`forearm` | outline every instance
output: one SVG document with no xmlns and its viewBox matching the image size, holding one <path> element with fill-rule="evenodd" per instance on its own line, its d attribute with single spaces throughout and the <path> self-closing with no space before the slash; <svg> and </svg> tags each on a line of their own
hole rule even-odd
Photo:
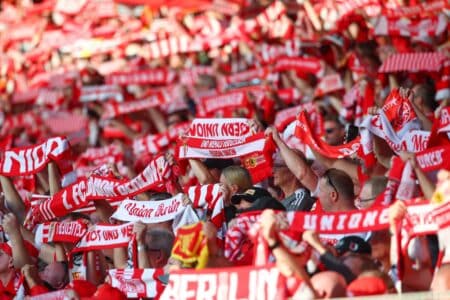
<svg viewBox="0 0 450 300">
<path fill-rule="evenodd" d="M 21 197 L 17 191 L 10 178 L 0 175 L 0 181 L 4 194 L 7 207 L 11 212 L 15 214 L 19 221 L 19 223 L 23 223 L 25 216 L 25 206 Z"/>
<path fill-rule="evenodd" d="M 415 168 L 415 172 L 419 181 L 419 184 L 426 199 L 431 199 L 436 187 L 435 185 L 427 176 L 418 165 Z"/>
<path fill-rule="evenodd" d="M 50 162 L 48 165 L 49 188 L 50 192 L 50 196 L 52 196 L 58 192 L 60 190 L 61 186 L 61 177 L 59 171 L 55 162 Z"/>
<path fill-rule="evenodd" d="M 127 248 L 115 248 L 113 252 L 113 256 L 114 266 L 115 268 L 120 269 L 126 268 L 127 264 Z"/>
<path fill-rule="evenodd" d="M 204 185 L 205 184 L 210 184 L 215 183 L 213 176 L 211 174 L 208 169 L 203 163 L 196 159 L 189 159 L 189 163 L 193 172 L 195 176 L 198 180 L 200 184 Z"/>
<path fill-rule="evenodd" d="M 146 268 L 150 268 L 150 265 L 145 247 L 145 246 L 142 242 L 138 242 L 138 267 L 141 269 Z"/>
<path fill-rule="evenodd" d="M 20 234 L 16 236 L 11 236 L 11 242 L 13 258 L 13 262 L 14 266 L 17 270 L 21 268 L 27 264 L 32 264 L 31 258 L 26 250 L 24 241 L 21 235 Z"/>
</svg>

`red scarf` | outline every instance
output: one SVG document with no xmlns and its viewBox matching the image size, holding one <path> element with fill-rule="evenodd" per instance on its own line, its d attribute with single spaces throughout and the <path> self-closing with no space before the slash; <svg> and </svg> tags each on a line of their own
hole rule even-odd
<svg viewBox="0 0 450 300">
<path fill-rule="evenodd" d="M 127 114 L 140 111 L 159 106 L 164 104 L 165 98 L 160 94 L 152 95 L 138 100 L 120 103 L 109 103 L 105 104 L 104 108 L 105 110 L 103 116 L 102 114 L 102 119 L 111 119 L 121 115 Z"/>
<path fill-rule="evenodd" d="M 157 85 L 168 84 L 172 82 L 176 77 L 176 73 L 168 69 L 164 68 L 158 69 L 151 69 L 138 71 L 134 70 L 131 72 L 124 71 L 122 72 L 118 72 L 108 75 L 105 79 L 107 84 L 118 85 L 126 85 L 124 86 L 135 84 L 141 85 L 146 84 Z"/>
<path fill-rule="evenodd" d="M 56 161 L 62 176 L 72 171 L 70 146 L 66 138 L 58 137 L 54 137 L 38 145 L 34 146 L 19 148 L 15 148 L 5 151 L 1 160 L 0 161 L 0 174 L 7 176 L 18 176 L 38 173 L 51 161 Z"/>
<path fill-rule="evenodd" d="M 299 113 L 295 134 L 298 138 L 314 150 L 324 156 L 334 158 L 342 158 L 351 155 L 355 153 L 359 150 L 360 146 L 360 142 L 358 138 L 354 140 L 349 143 L 337 146 L 333 146 L 329 145 L 325 142 L 320 139 L 315 138 L 311 131 L 308 118 L 307 120 L 305 110 Z"/>
<path fill-rule="evenodd" d="M 148 190 L 159 190 L 163 188 L 171 176 L 171 170 L 163 156 L 159 156 L 152 161 L 143 171 L 134 178 L 130 180 L 120 180 L 108 178 L 104 178 L 94 175 L 87 178 L 83 178 L 61 190 L 50 199 L 33 208 L 30 217 L 32 217 L 31 222 L 35 221 L 50 220 L 56 217 L 63 216 L 73 211 L 87 206 L 91 200 L 102 199 L 122 199 L 133 196 Z"/>
<path fill-rule="evenodd" d="M 158 299 L 165 288 L 161 281 L 158 278 L 164 274 L 163 269 L 140 269 L 135 268 L 131 269 L 112 269 L 108 270 L 108 276 L 111 281 L 111 285 L 124 293 L 129 298 L 149 298 Z"/>
</svg>

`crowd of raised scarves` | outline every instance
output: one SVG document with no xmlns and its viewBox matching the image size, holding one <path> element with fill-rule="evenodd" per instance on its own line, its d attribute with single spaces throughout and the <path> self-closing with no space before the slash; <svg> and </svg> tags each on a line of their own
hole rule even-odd
<svg viewBox="0 0 450 300">
<path fill-rule="evenodd" d="M 193 3 L 132 3 L 128 1 L 45 1 L 3 1 L 0 13 L 1 59 L 0 78 L 0 169 L 2 225 L 0 249 L 0 299 L 123 299 L 127 298 L 186 299 L 307 299 L 447 290 L 450 282 L 447 230 L 448 226 L 450 98 L 448 23 L 449 4 L 445 1 L 301 1 L 200 1 Z"/>
</svg>

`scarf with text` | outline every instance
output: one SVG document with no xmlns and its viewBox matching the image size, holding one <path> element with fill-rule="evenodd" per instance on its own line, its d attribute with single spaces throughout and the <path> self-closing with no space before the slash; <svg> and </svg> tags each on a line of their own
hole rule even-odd
<svg viewBox="0 0 450 300">
<path fill-rule="evenodd" d="M 38 145 L 20 148 L 13 148 L 4 152 L 0 161 L 0 174 L 7 176 L 17 176 L 35 174 L 41 171 L 50 161 L 55 161 L 62 176 L 66 175 L 72 171 L 71 156 L 70 146 L 68 140 L 62 137 L 53 137 Z"/>
<path fill-rule="evenodd" d="M 438 14 L 440 15 L 433 16 L 426 18 L 421 18 L 418 20 L 413 20 L 402 18 L 398 18 L 390 19 L 385 16 L 381 16 L 376 25 L 374 29 L 374 34 L 378 36 L 383 35 L 385 36 L 388 35 L 392 37 L 396 36 L 407 37 L 419 37 L 424 36 L 435 37 L 441 35 L 447 28 L 447 20 L 445 14 Z"/>
<path fill-rule="evenodd" d="M 147 298 L 158 299 L 164 289 L 164 285 L 158 278 L 164 274 L 163 269 L 141 269 L 134 268 L 130 269 L 112 269 L 108 270 L 108 277 L 111 283 L 111 286 L 117 288 L 129 298 Z"/>
<path fill-rule="evenodd" d="M 170 83 L 176 78 L 176 73 L 168 69 L 162 68 L 158 69 L 141 70 L 139 71 L 134 70 L 130 72 L 125 72 L 127 71 L 113 73 L 106 76 L 105 80 L 107 84 L 118 85 L 124 85 L 124 86 L 137 84 L 136 85 L 150 84 L 155 85 L 165 85 Z"/>
<path fill-rule="evenodd" d="M 77 168 L 82 166 L 86 166 L 90 165 L 97 166 L 104 164 L 108 162 L 113 162 L 115 163 L 123 160 L 123 154 L 119 146 L 115 144 L 111 144 L 103 147 L 89 148 L 86 151 L 79 155 L 75 162 L 75 167 Z"/>
<path fill-rule="evenodd" d="M 314 295 L 302 281 L 294 277 L 288 278 L 284 277 L 277 268 L 271 265 L 264 266 L 232 267 L 226 268 L 198 270 L 180 270 L 171 272 L 169 279 L 169 283 L 161 296 L 160 300 L 166 300 L 179 299 L 180 295 L 185 295 L 185 299 L 197 299 L 200 297 L 205 297 L 209 299 L 220 299 L 222 295 L 227 299 L 313 299 Z"/>
<path fill-rule="evenodd" d="M 250 124 L 248 119 L 237 118 L 229 118 L 227 119 L 195 119 L 192 123 L 190 128 L 187 133 L 187 136 L 180 138 L 177 145 L 177 155 L 179 159 L 200 158 L 228 158 L 241 157 L 245 155 L 257 152 L 266 152 L 266 139 L 263 132 L 255 133 Z"/>
<path fill-rule="evenodd" d="M 87 232 L 87 224 L 80 220 L 75 221 L 67 222 L 48 222 L 38 225 L 35 236 L 35 245 L 41 245 L 44 243 L 54 242 L 58 242 L 77 243 Z"/>
<path fill-rule="evenodd" d="M 361 141 L 363 152 L 367 154 L 372 152 L 372 133 L 386 141 L 393 151 L 397 152 L 404 151 L 417 152 L 425 149 L 430 135 L 430 132 L 420 130 L 420 124 L 417 119 L 416 115 L 412 106 L 408 99 L 401 97 L 398 90 L 393 90 L 387 98 L 383 106 L 377 115 L 371 116 L 367 116 L 360 125 Z"/>
<path fill-rule="evenodd" d="M 277 112 L 275 119 L 274 124 L 278 131 L 282 131 L 290 124 L 297 119 L 297 117 L 304 109 L 309 117 L 310 122 L 312 126 L 312 129 L 315 135 L 321 136 L 323 133 L 323 122 L 322 117 L 317 108 L 311 101 L 307 103 L 303 104 L 297 106 L 284 109 Z"/>
<path fill-rule="evenodd" d="M 355 153 L 359 150 L 360 146 L 360 142 L 359 138 L 355 139 L 349 143 L 337 146 L 332 146 L 328 144 L 324 141 L 316 138 L 311 131 L 311 127 L 305 111 L 301 111 L 298 116 L 296 125 L 295 134 L 298 138 L 306 144 L 313 150 L 317 152 L 326 157 L 337 158 L 342 158 L 351 155 Z"/>
<path fill-rule="evenodd" d="M 121 87 L 117 85 L 98 85 L 96 86 L 83 86 L 81 89 L 79 98 L 80 102 L 104 101 L 110 100 L 114 100 L 118 102 L 124 101 L 124 98 Z"/>
<path fill-rule="evenodd" d="M 448 8 L 448 2 L 444 0 L 435 0 L 433 1 L 429 1 L 421 3 L 417 3 L 413 5 L 409 6 L 404 6 L 399 4 L 395 2 L 391 2 L 383 8 L 383 14 L 389 18 L 399 18 L 404 17 L 408 18 L 420 16 L 426 16 L 426 15 L 439 13 L 443 11 L 443 9 Z"/>
<path fill-rule="evenodd" d="M 30 215 L 31 219 L 31 224 L 34 224 L 33 220 L 39 222 L 62 216 L 77 209 L 87 206 L 91 200 L 106 199 L 122 199 L 133 196 L 148 190 L 160 190 L 164 189 L 167 180 L 171 178 L 171 170 L 167 162 L 163 156 L 159 156 L 150 162 L 148 166 L 139 174 L 134 178 L 130 180 L 121 180 L 109 178 L 105 178 L 93 175 L 88 178 L 80 178 L 74 183 L 61 190 L 57 193 L 49 200 L 44 202 L 33 208 Z"/>
<path fill-rule="evenodd" d="M 183 204 L 183 194 L 180 194 L 168 199 L 160 201 L 144 201 L 124 200 L 113 214 L 113 215 L 110 217 L 121 221 L 132 222 L 140 221 L 147 224 L 165 222 L 174 219 L 174 217 L 182 212 L 186 208 Z"/>
<path fill-rule="evenodd" d="M 203 116 L 199 114 L 200 117 L 214 117 L 219 116 L 227 118 L 233 117 L 235 111 L 238 110 L 243 112 L 245 116 L 249 117 L 253 114 L 253 109 L 249 101 L 246 93 L 242 91 L 236 92 L 232 91 L 230 92 L 201 98 L 201 103 L 202 109 L 199 111 L 203 112 Z"/>
<path fill-rule="evenodd" d="M 128 223 L 124 224 L 118 225 L 103 224 L 105 225 L 97 224 L 90 227 L 85 233 L 76 245 L 72 252 L 83 252 L 97 250 L 111 249 L 118 248 L 127 247 L 133 236 L 133 223 Z"/>
<path fill-rule="evenodd" d="M 109 119 L 114 118 L 118 116 L 152 108 L 159 106 L 164 104 L 164 100 L 165 98 L 158 94 L 156 95 L 152 95 L 138 100 L 130 101 L 119 103 L 115 102 L 111 103 L 106 103 L 104 107 L 104 114 L 102 114 L 102 119 Z"/>
<path fill-rule="evenodd" d="M 315 57 L 284 57 L 277 60 L 275 64 L 275 69 L 277 72 L 281 72 L 290 70 L 294 70 L 301 73 L 310 73 L 321 77 L 324 71 L 322 65 L 321 60 Z"/>
</svg>

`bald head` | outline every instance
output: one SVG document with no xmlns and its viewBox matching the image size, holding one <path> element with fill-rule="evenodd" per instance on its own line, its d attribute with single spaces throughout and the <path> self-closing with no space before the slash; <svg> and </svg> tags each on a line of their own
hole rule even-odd
<svg viewBox="0 0 450 300">
<path fill-rule="evenodd" d="M 336 272 L 330 271 L 324 271 L 315 275 L 311 278 L 311 282 L 315 290 L 321 295 L 323 294 L 325 298 L 346 297 L 346 287 L 347 287 L 345 279 L 343 276 Z"/>
</svg>

